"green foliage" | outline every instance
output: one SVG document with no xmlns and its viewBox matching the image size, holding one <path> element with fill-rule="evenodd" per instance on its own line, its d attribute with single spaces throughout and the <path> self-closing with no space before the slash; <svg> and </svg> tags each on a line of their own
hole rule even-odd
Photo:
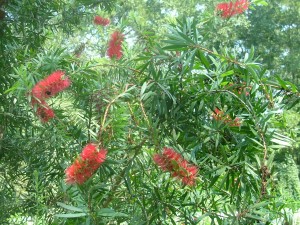
<svg viewBox="0 0 300 225">
<path fill-rule="evenodd" d="M 280 77 L 288 78 L 296 84 L 299 84 L 299 67 L 298 63 L 299 59 L 299 55 L 297 50 L 300 46 L 299 37 L 299 22 L 300 15 L 298 10 L 300 6 L 298 1 L 276 1 L 268 0 L 268 7 L 260 6 L 256 7 L 256 10 L 249 13 L 248 17 L 252 25 L 246 29 L 242 27 L 241 32 L 238 33 L 243 42 L 245 47 L 255 46 L 258 53 L 261 57 L 260 61 L 267 66 L 272 75 L 280 75 Z"/>
<path fill-rule="evenodd" d="M 27 1 L 11 1 L 5 4 L 6 19 L 0 22 L 6 31 L 1 47 L 4 57 L 0 59 L 2 74 L 0 88 L 0 163 L 1 221 L 23 224 L 29 217 L 37 224 L 144 224 L 268 224 L 284 215 L 279 211 L 287 206 L 295 211 L 299 204 L 292 199 L 299 197 L 299 179 L 293 157 L 286 149 L 292 147 L 299 138 L 296 119 L 293 124 L 288 124 L 292 115 L 280 117 L 279 113 L 295 106 L 299 100 L 299 87 L 278 76 L 273 78 L 257 61 L 253 46 L 241 52 L 235 42 L 237 35 L 231 30 L 239 20 L 241 26 L 249 26 L 245 16 L 237 17 L 225 21 L 213 14 L 213 6 L 208 7 L 202 18 L 183 17 L 183 13 L 191 15 L 196 14 L 191 7 L 183 6 L 178 20 L 171 19 L 158 9 L 165 4 L 157 1 L 141 2 L 136 12 L 129 11 L 136 2 L 86 1 L 61 2 Z M 56 70 L 64 70 L 72 81 L 71 87 L 47 102 L 55 110 L 56 117 L 47 123 L 40 123 L 31 104 L 30 92 L 34 84 Z M 93 141 L 109 151 L 107 159 L 90 179 L 82 185 L 66 185 L 64 171 L 80 153 L 84 145 Z M 199 168 L 195 186 L 186 186 L 176 179 L 156 166 L 152 156 L 161 151 L 164 146 L 172 147 L 186 159 Z M 116 29 L 129 32 L 125 37 L 135 37 L 133 47 L 128 40 L 123 45 L 123 57 L 120 61 L 104 58 L 109 34 Z M 110 28 L 92 27 L 92 15 L 99 4 L 98 12 L 115 14 Z M 161 24 L 171 20 L 169 24 L 155 30 L 154 24 Z M 217 30 L 225 36 L 217 37 L 213 34 Z M 280 195 L 288 189 L 292 195 Z M 173 8 L 181 2 L 174 1 Z M 264 1 L 255 1 L 258 6 Z M 295 128 L 289 133 L 290 126 Z"/>
</svg>

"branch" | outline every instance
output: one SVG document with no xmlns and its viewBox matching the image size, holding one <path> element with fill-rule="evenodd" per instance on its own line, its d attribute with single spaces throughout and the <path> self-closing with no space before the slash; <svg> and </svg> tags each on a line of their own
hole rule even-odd
<svg viewBox="0 0 300 225">
<path fill-rule="evenodd" d="M 98 137 L 99 144 L 101 145 L 101 137 L 104 130 L 105 123 L 108 116 L 108 112 L 113 103 L 117 101 L 116 100 L 123 96 L 123 94 L 127 92 L 128 88 L 129 85 L 126 85 L 125 91 L 120 94 L 114 98 L 114 99 L 110 101 L 105 110 L 103 119 L 99 129 L 97 137 Z"/>
</svg>

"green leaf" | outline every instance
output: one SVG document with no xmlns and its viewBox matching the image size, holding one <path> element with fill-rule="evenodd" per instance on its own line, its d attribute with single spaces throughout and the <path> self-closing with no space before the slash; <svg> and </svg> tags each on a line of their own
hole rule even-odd
<svg viewBox="0 0 300 225">
<path fill-rule="evenodd" d="M 263 207 L 269 204 L 269 202 L 263 201 L 264 202 L 260 202 L 250 206 L 249 209 L 254 209 L 257 208 L 255 209 Z"/>
<path fill-rule="evenodd" d="M 263 218 L 255 215 L 250 214 L 246 214 L 245 217 L 256 220 L 263 221 Z"/>
<path fill-rule="evenodd" d="M 196 222 L 199 222 L 205 218 L 211 215 L 209 214 L 211 213 L 206 213 L 204 214 L 199 217 L 198 217 Z"/>
<path fill-rule="evenodd" d="M 278 144 L 283 147 L 292 147 L 292 146 L 289 142 L 282 140 L 274 138 L 272 138 L 271 141 L 277 144 Z"/>
<path fill-rule="evenodd" d="M 156 93 L 151 91 L 146 93 L 141 97 L 142 102 L 143 101 L 145 101 L 150 98 L 150 97 L 155 95 Z"/>
<path fill-rule="evenodd" d="M 296 85 L 288 81 L 286 81 L 286 85 L 287 84 L 290 86 L 291 90 L 293 93 L 297 93 L 298 92 L 297 87 Z"/>
<path fill-rule="evenodd" d="M 247 69 L 252 76 L 256 83 L 257 82 L 258 84 L 259 80 L 258 76 L 255 70 L 252 66 L 247 66 Z"/>
<path fill-rule="evenodd" d="M 177 32 L 177 35 L 178 33 L 181 37 L 182 38 L 186 41 L 186 43 L 193 45 L 195 45 L 194 41 L 191 39 L 186 35 L 180 32 Z"/>
<path fill-rule="evenodd" d="M 247 58 L 247 62 L 251 61 L 253 59 L 255 51 L 254 48 L 254 46 L 251 46 L 251 47 L 248 59 Z"/>
<path fill-rule="evenodd" d="M 144 82 L 143 86 L 142 84 L 140 95 L 142 96 L 144 93 L 147 87 L 147 82 Z"/>
<path fill-rule="evenodd" d="M 283 80 L 278 76 L 276 76 L 277 81 L 278 81 L 282 88 L 287 89 L 288 89 L 288 88 L 285 81 Z"/>
<path fill-rule="evenodd" d="M 206 57 L 205 57 L 204 53 L 199 50 L 197 50 L 196 55 L 196 57 L 198 57 L 203 65 L 204 65 L 207 70 L 210 69 L 210 64 Z"/>
<path fill-rule="evenodd" d="M 86 213 L 75 213 L 71 214 L 55 214 L 55 217 L 68 218 L 75 218 L 82 217 L 86 216 Z"/>
<path fill-rule="evenodd" d="M 226 72 L 222 74 L 221 73 L 221 77 L 224 77 L 229 76 L 234 74 L 234 70 L 230 70 Z"/>
<path fill-rule="evenodd" d="M 275 151 L 272 151 L 271 154 L 270 153 L 266 164 L 268 168 L 272 168 L 273 164 L 273 162 L 275 155 Z"/>
<path fill-rule="evenodd" d="M 174 96 L 172 96 L 172 95 L 164 86 L 159 83 L 157 83 L 160 88 L 167 94 L 170 99 L 172 99 L 174 105 L 176 102 L 176 100 Z"/>
<path fill-rule="evenodd" d="M 266 1 L 262 0 L 253 0 L 253 2 L 251 3 L 258 5 L 268 6 L 268 3 Z"/>
<path fill-rule="evenodd" d="M 171 44 L 164 47 L 162 48 L 165 50 L 187 50 L 188 48 L 189 47 L 185 44 L 182 44 L 175 41 L 176 42 L 172 41 L 164 41 L 169 44 Z"/>
<path fill-rule="evenodd" d="M 67 205 L 61 202 L 57 202 L 57 205 L 61 206 L 61 207 L 66 209 L 69 210 L 80 212 L 84 212 L 84 210 L 80 208 L 69 205 Z"/>
<path fill-rule="evenodd" d="M 263 148 L 264 147 L 261 143 L 256 140 L 252 138 L 248 138 Z"/>
<path fill-rule="evenodd" d="M 4 91 L 4 94 L 6 94 L 10 92 L 14 92 L 15 90 L 19 89 L 20 83 L 18 80 L 13 86 L 8 89 Z"/>
</svg>

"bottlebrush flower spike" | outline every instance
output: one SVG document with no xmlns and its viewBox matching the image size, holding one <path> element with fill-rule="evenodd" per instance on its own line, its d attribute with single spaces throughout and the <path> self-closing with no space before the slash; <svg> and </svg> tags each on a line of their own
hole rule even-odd
<svg viewBox="0 0 300 225">
<path fill-rule="evenodd" d="M 45 99 L 55 96 L 57 93 L 65 89 L 70 86 L 71 82 L 69 78 L 65 76 L 65 72 L 59 70 L 54 72 L 44 79 L 40 81 L 33 87 L 32 92 L 33 97 L 42 101 Z"/>
<path fill-rule="evenodd" d="M 249 5 L 249 4 L 248 0 L 237 0 L 236 2 L 222 3 L 217 4 L 216 9 L 217 11 L 221 11 L 222 12 L 221 16 L 224 18 L 229 18 L 237 14 L 241 14 L 246 10 L 248 9 Z"/>
<path fill-rule="evenodd" d="M 198 172 L 198 170 L 197 166 L 189 164 L 182 156 L 171 148 L 164 147 L 164 150 L 162 154 L 155 154 L 153 157 L 154 162 L 164 171 L 167 171 L 171 173 L 171 176 L 179 179 L 185 184 L 191 186 L 195 185 L 196 176 Z"/>
<path fill-rule="evenodd" d="M 46 102 L 42 102 L 42 103 L 38 105 L 37 112 L 36 112 L 39 117 L 40 117 L 41 121 L 45 123 L 49 121 L 51 119 L 55 117 L 54 111 L 50 108 Z"/>
<path fill-rule="evenodd" d="M 95 16 L 94 18 L 94 22 L 97 26 L 98 25 L 106 26 L 110 24 L 110 20 L 108 18 L 104 18 L 100 16 Z"/>
<path fill-rule="evenodd" d="M 66 176 L 66 183 L 71 184 L 82 184 L 90 178 L 101 165 L 105 160 L 107 152 L 107 150 L 103 149 L 102 148 L 99 152 L 96 145 L 91 143 L 87 145 L 86 145 L 83 150 L 79 157 L 75 159 L 74 163 L 65 170 Z"/>
<path fill-rule="evenodd" d="M 124 35 L 118 31 L 115 31 L 111 36 L 109 43 L 109 48 L 108 46 L 107 54 L 111 59 L 113 58 L 120 59 L 122 56 L 123 55 L 122 50 L 122 43 L 124 39 Z"/>
</svg>

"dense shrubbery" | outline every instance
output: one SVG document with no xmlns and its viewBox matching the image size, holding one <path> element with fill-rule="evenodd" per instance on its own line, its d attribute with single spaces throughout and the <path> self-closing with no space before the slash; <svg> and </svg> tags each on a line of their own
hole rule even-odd
<svg viewBox="0 0 300 225">
<path fill-rule="evenodd" d="M 254 48 L 239 50 L 217 46 L 205 46 L 213 38 L 204 31 L 219 25 L 222 18 L 240 20 L 230 17 L 248 10 L 248 1 L 238 1 L 233 5 L 218 5 L 217 9 L 231 16 L 221 16 L 208 10 L 204 19 L 184 18 L 169 23 L 165 32 L 157 33 L 147 27 L 122 21 L 118 16 L 110 19 L 95 14 L 93 4 L 85 1 L 68 4 L 24 1 L 24 5 L 12 2 L 5 3 L 6 19 L 0 22 L 6 33 L 1 44 L 4 58 L 0 60 L 2 67 L 0 131 L 0 154 L 1 220 L 5 223 L 22 223 L 30 218 L 37 224 L 136 224 L 196 224 L 202 223 L 231 224 L 266 224 L 283 216 L 285 207 L 296 210 L 300 204 L 291 198 L 299 195 L 297 177 L 293 179 L 294 194 L 281 197 L 284 186 L 277 179 L 276 172 L 282 169 L 280 163 L 293 163 L 291 157 L 286 157 L 282 149 L 291 148 L 300 134 L 296 128 L 291 133 L 285 132 L 284 122 L 277 122 L 281 112 L 293 107 L 299 100 L 299 88 L 291 82 L 270 75 L 256 60 Z M 100 6 L 107 13 L 115 8 L 113 4 L 103 1 Z M 82 34 L 80 44 L 76 47 L 71 36 L 65 36 L 66 32 L 70 35 Z M 33 17 L 43 18 L 30 23 L 26 17 L 30 9 Z M 78 30 L 75 26 L 77 22 L 87 25 Z M 280 174 L 281 179 L 290 171 Z M 117 10 L 120 3 L 115 4 Z"/>
</svg>

